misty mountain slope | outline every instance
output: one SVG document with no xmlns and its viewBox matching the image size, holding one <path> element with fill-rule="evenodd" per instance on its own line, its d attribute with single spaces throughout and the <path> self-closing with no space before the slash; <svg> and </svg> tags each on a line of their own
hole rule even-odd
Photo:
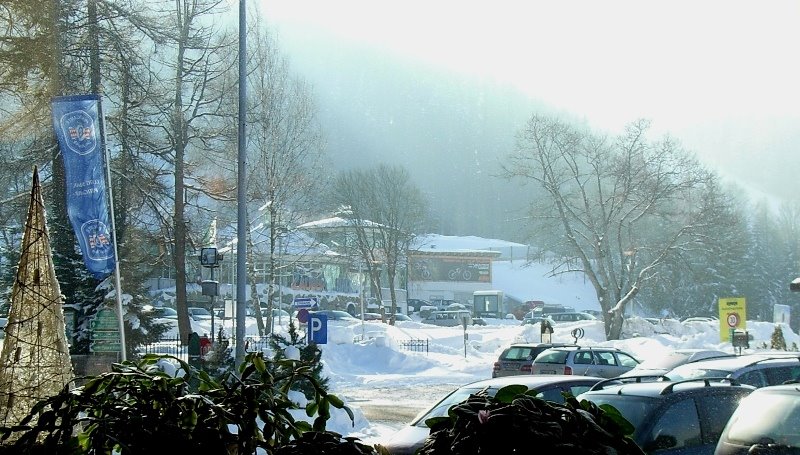
<svg viewBox="0 0 800 455">
<path fill-rule="evenodd" d="M 444 234 L 499 236 L 522 241 L 517 219 L 523 214 L 530 190 L 520 191 L 518 184 L 498 178 L 500 160 L 513 150 L 515 134 L 534 112 L 549 111 L 546 107 L 510 87 L 488 80 L 463 76 L 397 58 L 388 58 L 366 46 L 353 48 L 333 48 L 327 45 L 308 46 L 307 42 L 302 46 L 285 48 L 296 72 L 313 84 L 320 120 L 325 132 L 329 157 L 336 170 L 386 163 L 404 165 L 430 200 L 434 216 L 432 229 Z"/>
</svg>

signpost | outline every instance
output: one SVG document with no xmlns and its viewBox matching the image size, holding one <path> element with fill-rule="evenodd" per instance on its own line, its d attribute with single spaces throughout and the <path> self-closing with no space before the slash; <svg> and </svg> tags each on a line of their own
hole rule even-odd
<svg viewBox="0 0 800 455">
<path fill-rule="evenodd" d="M 719 341 L 732 341 L 734 331 L 739 330 L 745 330 L 747 327 L 747 303 L 744 297 L 729 297 L 719 299 Z"/>
<path fill-rule="evenodd" d="M 308 334 L 308 342 L 318 344 L 327 344 L 327 314 L 311 313 L 309 315 L 307 332 Z"/>
<path fill-rule="evenodd" d="M 307 298 L 295 298 L 293 301 L 293 305 L 297 310 L 304 309 L 310 310 L 311 309 L 316 309 L 318 306 L 316 298 L 309 297 Z"/>
<path fill-rule="evenodd" d="M 89 348 L 91 353 L 122 353 L 122 348 L 121 339 L 116 310 L 105 307 L 100 309 L 92 319 L 90 323 L 90 344 Z"/>
<path fill-rule="evenodd" d="M 719 298 L 719 304 L 720 336 L 720 342 L 732 341 L 734 330 L 746 330 L 746 301 L 744 297 L 736 298 Z"/>
</svg>

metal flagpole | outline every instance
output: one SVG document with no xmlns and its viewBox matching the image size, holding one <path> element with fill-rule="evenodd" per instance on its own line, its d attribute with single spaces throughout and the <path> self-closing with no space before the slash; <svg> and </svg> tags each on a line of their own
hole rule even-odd
<svg viewBox="0 0 800 455">
<path fill-rule="evenodd" d="M 122 293 L 120 274 L 120 260 L 117 245 L 117 235 L 115 225 L 115 217 L 114 202 L 110 169 L 110 156 L 108 150 L 105 134 L 104 121 L 105 121 L 102 106 L 102 97 L 98 98 L 98 114 L 99 124 L 103 141 L 107 186 L 108 193 L 112 239 L 115 261 L 115 266 L 114 273 L 115 279 L 116 309 L 120 335 L 121 357 L 122 362 L 126 360 L 126 345 L 123 316 Z"/>
<path fill-rule="evenodd" d="M 246 138 L 245 134 L 246 116 L 246 64 L 247 60 L 246 49 L 246 0 L 239 0 L 239 95 L 238 118 L 238 150 L 237 209 L 237 232 L 238 236 L 237 251 L 236 329 L 235 364 L 237 368 L 243 363 L 245 352 L 244 345 L 246 317 L 246 241 Z"/>
</svg>

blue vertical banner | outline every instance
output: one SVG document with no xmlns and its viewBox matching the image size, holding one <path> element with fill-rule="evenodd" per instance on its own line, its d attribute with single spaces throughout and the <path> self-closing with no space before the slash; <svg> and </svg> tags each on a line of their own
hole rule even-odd
<svg viewBox="0 0 800 455">
<path fill-rule="evenodd" d="M 109 205 L 107 200 L 105 159 L 103 138 L 101 132 L 100 99 L 99 95 L 78 95 L 52 98 L 52 120 L 65 167 L 67 212 L 79 243 L 87 269 L 98 279 L 102 279 L 115 269 L 115 255 L 109 219 Z"/>
</svg>

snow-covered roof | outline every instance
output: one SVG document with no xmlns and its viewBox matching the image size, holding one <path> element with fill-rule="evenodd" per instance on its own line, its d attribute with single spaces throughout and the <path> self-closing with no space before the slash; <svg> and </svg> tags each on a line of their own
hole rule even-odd
<svg viewBox="0 0 800 455">
<path fill-rule="evenodd" d="M 357 222 L 355 220 L 338 217 L 332 217 L 302 224 L 298 226 L 298 229 L 319 229 L 344 228 L 353 227 L 358 225 L 379 227 L 381 224 L 366 220 L 361 220 Z"/>
<path fill-rule="evenodd" d="M 495 250 L 512 247 L 527 248 L 527 245 L 503 240 L 485 238 L 473 236 L 447 236 L 435 234 L 427 234 L 415 237 L 410 247 L 411 250 L 421 253 L 484 253 Z"/>
</svg>

